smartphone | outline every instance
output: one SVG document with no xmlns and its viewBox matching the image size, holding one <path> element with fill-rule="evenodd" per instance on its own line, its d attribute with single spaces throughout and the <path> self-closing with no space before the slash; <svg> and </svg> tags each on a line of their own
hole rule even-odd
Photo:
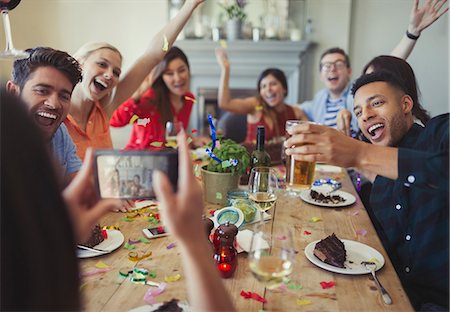
<svg viewBox="0 0 450 312">
<path fill-rule="evenodd" d="M 95 153 L 94 169 L 97 183 L 96 184 L 98 194 L 102 198 L 133 199 L 147 199 L 156 198 L 153 187 L 152 174 L 154 170 L 159 170 L 167 174 L 174 191 L 176 191 L 178 178 L 178 151 L 171 149 L 162 151 L 131 151 L 109 150 L 97 150 Z"/>
<path fill-rule="evenodd" d="M 158 227 L 150 228 L 143 229 L 143 232 L 146 237 L 151 239 L 152 238 L 156 238 L 166 236 L 169 234 L 166 231 L 165 227 L 161 226 Z"/>
</svg>

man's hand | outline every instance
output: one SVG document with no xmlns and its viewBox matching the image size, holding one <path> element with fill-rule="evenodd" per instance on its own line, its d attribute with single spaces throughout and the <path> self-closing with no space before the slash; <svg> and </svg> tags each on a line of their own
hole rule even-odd
<svg viewBox="0 0 450 312">
<path fill-rule="evenodd" d="M 103 200 L 99 200 L 94 187 L 93 160 L 92 150 L 88 149 L 86 153 L 86 157 L 80 170 L 71 183 L 67 186 L 63 192 L 63 197 L 69 210 L 72 219 L 75 232 L 75 237 L 78 242 L 82 242 L 88 239 L 91 233 L 91 229 L 99 220 L 99 219 L 109 211 L 113 211 L 117 210 L 126 211 L 123 206 L 120 200 L 111 199 Z"/>
<path fill-rule="evenodd" d="M 351 112 L 346 109 L 343 109 L 338 112 L 336 119 L 337 129 L 341 132 L 348 136 L 351 136 L 351 121 L 352 117 Z"/>
<path fill-rule="evenodd" d="M 448 6 L 441 10 L 444 6 L 448 0 L 426 0 L 425 4 L 419 9 L 419 0 L 414 0 L 414 4 L 412 8 L 410 16 L 410 20 L 408 28 L 408 32 L 414 35 L 419 36 L 421 32 L 435 22 L 437 19 L 448 11 Z"/>
</svg>

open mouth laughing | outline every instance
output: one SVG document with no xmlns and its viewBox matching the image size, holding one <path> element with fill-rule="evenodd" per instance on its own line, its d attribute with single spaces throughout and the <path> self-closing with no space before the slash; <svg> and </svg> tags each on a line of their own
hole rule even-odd
<svg viewBox="0 0 450 312">
<path fill-rule="evenodd" d="M 100 92 L 106 90 L 108 88 L 108 84 L 100 79 L 98 78 L 97 77 L 94 81 L 94 85 L 96 89 Z"/>
<path fill-rule="evenodd" d="M 370 138 L 370 139 L 375 141 L 379 139 L 382 135 L 384 133 L 385 125 L 382 123 L 377 123 L 372 125 L 367 128 L 367 133 L 369 134 Z"/>
</svg>

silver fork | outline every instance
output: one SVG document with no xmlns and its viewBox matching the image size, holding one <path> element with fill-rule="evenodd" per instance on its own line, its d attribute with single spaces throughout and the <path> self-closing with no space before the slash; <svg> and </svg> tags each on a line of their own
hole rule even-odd
<svg viewBox="0 0 450 312">
<path fill-rule="evenodd" d="M 384 302 L 389 305 L 392 304 L 392 300 L 389 294 L 383 286 L 382 286 L 377 277 L 375 271 L 377 265 L 373 262 L 368 262 L 364 261 L 360 263 L 369 271 L 370 271 L 374 279 L 378 289 L 380 292 L 382 296 Z"/>
</svg>

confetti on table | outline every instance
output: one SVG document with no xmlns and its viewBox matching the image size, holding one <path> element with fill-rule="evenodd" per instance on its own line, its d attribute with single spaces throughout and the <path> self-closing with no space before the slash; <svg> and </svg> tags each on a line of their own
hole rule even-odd
<svg viewBox="0 0 450 312">
<path fill-rule="evenodd" d="M 336 300 L 336 294 L 334 293 L 309 293 L 311 294 L 306 294 L 306 296 L 311 297 L 316 297 L 324 299 L 327 299 Z"/>
<path fill-rule="evenodd" d="M 128 222 L 133 222 L 134 220 L 127 217 L 123 217 L 125 218 L 121 218 L 121 221 Z"/>
<path fill-rule="evenodd" d="M 195 133 L 199 131 L 197 129 L 193 129 L 192 128 L 191 133 Z"/>
<path fill-rule="evenodd" d="M 108 265 L 102 261 L 98 261 L 95 265 L 95 267 L 101 269 L 108 268 L 112 268 L 112 266 Z"/>
<path fill-rule="evenodd" d="M 128 239 L 128 244 L 130 245 L 134 245 L 139 243 L 142 241 L 140 239 L 136 240 Z"/>
<path fill-rule="evenodd" d="M 81 274 L 84 278 L 85 277 L 96 275 L 98 274 L 107 272 L 112 270 L 114 268 L 110 267 L 106 267 L 108 268 L 97 268 L 90 271 L 84 272 Z"/>
<path fill-rule="evenodd" d="M 166 288 L 167 284 L 165 283 L 160 283 L 160 285 L 156 288 L 149 288 L 145 295 L 144 296 L 144 301 L 149 304 L 152 305 L 156 303 L 155 297 L 163 293 Z"/>
<path fill-rule="evenodd" d="M 129 251 L 128 258 L 131 262 L 132 261 L 136 262 L 142 260 L 151 256 L 152 254 L 152 252 L 150 251 L 140 256 L 139 255 L 137 252 L 133 251 L 131 251 L 130 253 Z"/>
<path fill-rule="evenodd" d="M 243 289 L 240 294 L 240 295 L 246 299 L 252 299 L 258 301 L 262 303 L 267 303 L 267 300 L 256 293 L 250 292 L 245 292 Z"/>
<path fill-rule="evenodd" d="M 210 211 L 209 209 L 209 214 L 210 216 L 214 216 L 214 214 L 216 210 L 215 209 L 211 209 Z"/>
<path fill-rule="evenodd" d="M 216 192 L 216 199 L 220 200 L 221 198 L 222 200 L 222 193 L 218 192 Z"/>
<path fill-rule="evenodd" d="M 303 234 L 304 232 L 304 235 L 311 235 L 312 233 L 306 230 L 304 230 Z"/>
<path fill-rule="evenodd" d="M 157 273 L 155 271 L 151 271 L 150 270 L 149 275 L 151 278 L 156 278 L 157 277 Z"/>
<path fill-rule="evenodd" d="M 356 234 L 362 236 L 366 236 L 368 232 L 367 231 L 366 229 L 358 229 L 357 231 L 356 229 Z"/>
<path fill-rule="evenodd" d="M 299 284 L 289 284 L 288 287 L 288 289 L 294 290 L 298 290 L 303 289 L 303 286 Z"/>
<path fill-rule="evenodd" d="M 333 281 L 327 282 L 323 281 L 321 282 L 320 283 L 320 284 L 322 288 L 322 289 L 326 289 L 334 287 L 336 284 L 337 283 Z"/>
<path fill-rule="evenodd" d="M 178 281 L 181 277 L 181 275 L 179 274 L 177 274 L 173 276 L 165 276 L 165 281 L 168 282 L 173 282 Z"/>
<path fill-rule="evenodd" d="M 312 301 L 307 299 L 297 299 L 296 301 L 297 305 L 303 306 L 304 305 L 308 305 L 312 304 Z"/>
<path fill-rule="evenodd" d="M 165 34 L 163 37 L 163 45 L 162 49 L 165 53 L 166 52 L 169 50 L 169 43 L 167 38 Z"/>
<path fill-rule="evenodd" d="M 354 216 L 359 215 L 359 211 L 357 210 L 352 210 L 354 211 L 350 211 L 346 214 L 350 216 Z"/>
<path fill-rule="evenodd" d="M 124 249 L 131 250 L 135 249 L 135 246 L 130 244 L 127 242 L 126 242 L 123 247 Z"/>
<path fill-rule="evenodd" d="M 151 243 L 150 242 L 150 240 L 146 238 L 141 236 L 142 237 L 139 237 L 140 242 L 147 244 Z"/>
<path fill-rule="evenodd" d="M 318 222 L 322 220 L 320 217 L 312 217 L 309 221 L 309 222 L 313 222 L 314 223 Z"/>
<path fill-rule="evenodd" d="M 166 143 L 165 142 L 165 146 L 171 148 L 177 148 L 177 142 L 175 141 L 170 141 Z"/>
<path fill-rule="evenodd" d="M 167 248 L 165 249 L 171 249 L 176 246 L 175 242 L 171 243 L 165 247 Z"/>
<path fill-rule="evenodd" d="M 139 116 L 135 115 L 133 115 L 130 120 L 129 123 L 129 124 L 133 124 L 135 121 L 139 119 Z"/>
<path fill-rule="evenodd" d="M 163 142 L 152 142 L 151 141 L 150 146 L 155 147 L 161 147 L 163 144 Z"/>
<path fill-rule="evenodd" d="M 280 240 L 285 240 L 288 238 L 284 235 L 279 235 L 275 237 L 277 238 L 275 239 Z"/>
</svg>

